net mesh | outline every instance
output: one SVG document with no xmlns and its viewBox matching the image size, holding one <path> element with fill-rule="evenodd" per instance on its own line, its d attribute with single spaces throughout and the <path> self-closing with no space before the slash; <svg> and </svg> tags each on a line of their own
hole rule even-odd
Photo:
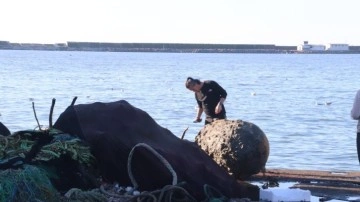
<svg viewBox="0 0 360 202">
<path fill-rule="evenodd" d="M 22 169 L 8 169 L 0 172 L 0 201 L 58 201 L 59 196 L 56 189 L 52 185 L 48 177 L 38 168 L 34 166 L 29 165 L 25 165 Z"/>
</svg>

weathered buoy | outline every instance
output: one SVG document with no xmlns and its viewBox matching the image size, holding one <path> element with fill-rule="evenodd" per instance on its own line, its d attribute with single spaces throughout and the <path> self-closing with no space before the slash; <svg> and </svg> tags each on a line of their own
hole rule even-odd
<svg viewBox="0 0 360 202">
<path fill-rule="evenodd" d="M 240 120 L 217 120 L 203 127 L 195 138 L 195 142 L 218 164 L 238 179 L 244 179 L 254 174 L 259 173 L 263 168 L 264 170 L 269 154 L 269 143 L 267 138 L 263 131 L 259 127 L 252 123 Z"/>
</svg>

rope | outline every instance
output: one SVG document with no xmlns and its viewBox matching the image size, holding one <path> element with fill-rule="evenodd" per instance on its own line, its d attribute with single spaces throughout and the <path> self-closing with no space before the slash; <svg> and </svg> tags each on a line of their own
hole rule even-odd
<svg viewBox="0 0 360 202">
<path fill-rule="evenodd" d="M 184 188 L 178 186 L 184 183 L 177 184 L 177 175 L 176 173 L 168 161 L 163 157 L 154 149 L 148 145 L 144 143 L 139 143 L 133 147 L 129 154 L 128 159 L 127 165 L 129 177 L 133 185 L 134 190 L 137 190 L 138 184 L 133 176 L 131 168 L 131 164 L 132 158 L 136 148 L 140 147 L 144 147 L 155 155 L 164 165 L 169 170 L 173 177 L 172 185 L 166 185 L 161 189 L 149 192 L 145 191 L 138 195 L 122 195 L 124 194 L 110 192 L 105 189 L 104 185 L 100 185 L 100 192 L 108 196 L 116 198 L 127 199 L 126 201 L 133 202 L 131 201 L 142 202 L 197 202 Z"/>
<path fill-rule="evenodd" d="M 95 201 L 105 201 L 108 199 L 98 190 L 100 189 L 95 189 L 88 191 L 83 191 L 80 189 L 76 188 L 72 188 L 64 195 L 67 199 L 79 201 L 90 201 L 88 202 Z"/>
<path fill-rule="evenodd" d="M 106 190 L 103 184 L 100 187 L 100 192 L 108 196 L 118 198 L 123 198 L 128 199 L 134 197 L 131 195 L 125 195 L 117 193 L 113 193 Z"/>
<path fill-rule="evenodd" d="M 144 202 L 142 201 L 148 202 L 146 201 L 161 202 L 196 202 L 196 199 L 191 196 L 185 189 L 179 186 L 173 185 L 167 185 L 162 188 L 163 189 L 153 191 L 151 192 L 143 192 L 139 195 L 135 196 L 127 201 L 129 201 Z M 182 196 L 182 198 L 176 198 L 180 196 Z M 157 193 L 160 196 L 156 197 Z M 173 196 L 176 195 L 177 197 Z"/>
<path fill-rule="evenodd" d="M 197 201 L 183 188 L 178 186 L 166 185 L 161 191 L 160 195 L 158 199 L 158 201 L 162 201 L 163 197 L 164 199 L 164 201 L 170 201 L 168 202 L 178 201 L 182 201 L 186 202 L 193 201 Z M 184 194 L 184 196 L 182 199 L 174 198 L 175 191 L 176 192 L 180 192 Z"/>
<path fill-rule="evenodd" d="M 131 168 L 131 162 L 133 154 L 136 148 L 141 147 L 143 147 L 147 149 L 153 153 L 164 165 L 164 166 L 168 168 L 173 177 L 172 185 L 176 185 L 177 183 L 177 175 L 176 173 L 168 161 L 163 157 L 154 149 L 148 145 L 144 143 L 139 143 L 133 147 L 129 154 L 128 159 L 127 166 L 128 170 L 128 174 L 131 181 L 135 190 L 136 189 L 138 188 L 138 185 L 132 173 Z"/>
</svg>

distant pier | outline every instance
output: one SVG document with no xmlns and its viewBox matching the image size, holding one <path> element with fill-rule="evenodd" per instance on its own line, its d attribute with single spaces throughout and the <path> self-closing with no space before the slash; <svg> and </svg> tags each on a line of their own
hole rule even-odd
<svg viewBox="0 0 360 202">
<path fill-rule="evenodd" d="M 309 54 L 313 53 L 318 54 L 360 54 L 360 46 L 349 46 L 349 51 L 298 51 L 296 46 L 279 46 L 272 44 L 200 44 L 178 43 L 114 43 L 92 42 L 73 42 L 50 44 L 24 43 L 11 43 L 8 41 L 0 41 L 0 50 L 35 50 L 58 51 L 86 51 L 109 52 L 156 52 L 179 53 L 256 53 L 279 54 Z"/>
</svg>

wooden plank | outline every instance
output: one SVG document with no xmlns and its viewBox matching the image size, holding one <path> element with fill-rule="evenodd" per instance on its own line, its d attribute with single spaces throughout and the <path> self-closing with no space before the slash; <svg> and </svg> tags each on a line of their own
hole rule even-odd
<svg viewBox="0 0 360 202">
<path fill-rule="evenodd" d="M 304 170 L 276 169 L 269 169 L 264 172 L 251 176 L 248 181 L 262 182 L 270 187 L 275 186 L 284 182 L 292 182 L 295 184 L 288 188 L 298 188 L 306 190 L 310 190 L 313 196 L 321 197 L 327 200 L 331 199 L 346 200 L 350 197 L 358 197 L 360 200 L 360 172 L 350 171 L 345 171 L 341 172 L 335 171 L 326 171 Z"/>
<path fill-rule="evenodd" d="M 307 180 L 305 179 L 312 180 L 335 181 L 345 181 L 349 182 L 360 183 L 360 172 L 346 171 L 340 172 L 330 171 L 326 171 L 304 170 L 298 170 L 278 169 L 271 169 L 267 170 L 263 173 L 259 173 L 251 177 L 251 178 L 256 179 L 265 179 L 270 177 L 275 178 L 279 180 Z"/>
</svg>

